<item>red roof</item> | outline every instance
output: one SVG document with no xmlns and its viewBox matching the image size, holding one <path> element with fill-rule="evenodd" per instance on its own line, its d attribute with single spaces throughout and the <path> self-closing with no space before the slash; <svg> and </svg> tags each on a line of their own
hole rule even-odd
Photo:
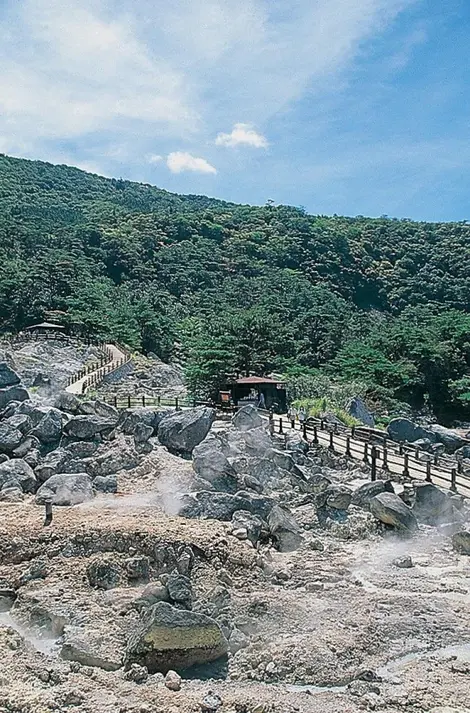
<svg viewBox="0 0 470 713">
<path fill-rule="evenodd" d="M 267 377 L 250 376 L 248 377 L 244 377 L 237 379 L 235 383 L 243 385 L 244 384 L 249 385 L 254 384 L 252 385 L 259 384 L 278 384 L 279 382 L 274 380 Z"/>
</svg>

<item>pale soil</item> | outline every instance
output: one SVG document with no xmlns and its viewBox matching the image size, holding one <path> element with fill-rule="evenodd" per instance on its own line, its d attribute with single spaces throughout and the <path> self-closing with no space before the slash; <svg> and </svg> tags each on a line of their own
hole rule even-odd
<svg viewBox="0 0 470 713">
<path fill-rule="evenodd" d="M 12 630 L 0 625 L 2 655 L 0 697 L 0 711 L 40 712 L 75 709 L 97 713 L 111 711 L 180 712 L 199 711 L 199 703 L 210 688 L 225 700 L 221 711 L 253 711 L 262 702 L 266 711 L 344 713 L 368 709 L 421 712 L 448 705 L 463 711 L 470 700 L 470 667 L 461 662 L 470 658 L 469 647 L 458 650 L 458 661 L 451 660 L 452 652 L 400 662 L 402 656 L 470 642 L 470 561 L 452 552 L 447 538 L 430 529 L 411 541 L 385 540 L 376 534 L 357 542 L 341 541 L 315 529 L 306 532 L 306 544 L 297 552 L 286 554 L 271 552 L 261 558 L 252 545 L 232 537 L 224 523 L 167 517 L 159 508 L 131 497 L 99 498 L 89 506 L 55 509 L 52 528 L 42 529 L 43 512 L 29 500 L 17 505 L 0 505 L 0 586 L 11 586 L 39 557 L 46 561 L 47 576 L 20 587 L 16 614 L 23 626 L 51 621 L 59 628 L 69 620 L 101 633 L 103 652 L 118 657 L 117 648 L 124 646 L 126 632 L 135 624 L 135 615 L 128 606 L 140 589 L 126 586 L 106 592 L 91 589 L 86 578 L 86 563 L 99 551 L 111 551 L 123 559 L 132 551 L 148 554 L 160 543 L 188 543 L 199 555 L 193 578 L 198 597 L 217 583 L 221 567 L 231 575 L 232 617 L 250 635 L 251 645 L 230 659 L 228 680 L 206 682 L 184 681 L 180 693 L 168 692 L 157 674 L 141 685 L 125 681 L 122 670 L 111 672 L 83 666 L 75 673 L 68 662 L 37 652 Z M 367 684 L 373 692 L 354 697 L 347 689 L 327 692 L 296 692 L 288 685 L 345 686 L 363 669 L 378 669 L 389 663 L 382 682 Z M 411 554 L 415 567 L 401 570 L 392 564 L 394 557 Z M 308 543 L 319 538 L 325 551 L 311 550 Z M 308 505 L 297 514 L 302 522 L 310 520 Z"/>
</svg>

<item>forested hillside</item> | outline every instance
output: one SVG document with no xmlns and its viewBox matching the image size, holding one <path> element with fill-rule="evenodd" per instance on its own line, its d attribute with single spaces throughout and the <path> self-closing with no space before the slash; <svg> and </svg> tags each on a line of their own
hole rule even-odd
<svg viewBox="0 0 470 713">
<path fill-rule="evenodd" d="M 426 399 L 440 416 L 464 414 L 470 387 L 467 375 L 470 363 L 470 227 L 465 223 L 433 224 L 406 220 L 310 216 L 301 209 L 283 206 L 249 207 L 198 196 L 178 196 L 151 186 L 100 177 L 73 168 L 0 156 L 0 314 L 2 331 L 14 331 L 42 318 L 48 310 L 65 310 L 69 321 L 82 323 L 93 335 L 118 339 L 137 349 L 153 351 L 166 360 L 177 357 L 185 360 L 188 377 L 196 392 L 208 391 L 226 375 L 238 371 L 305 373 L 320 368 L 338 379 L 361 379 L 376 396 L 420 406 Z"/>
</svg>

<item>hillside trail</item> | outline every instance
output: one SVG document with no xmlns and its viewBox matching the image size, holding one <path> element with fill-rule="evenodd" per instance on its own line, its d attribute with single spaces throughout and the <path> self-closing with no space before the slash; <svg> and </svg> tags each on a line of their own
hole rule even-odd
<svg viewBox="0 0 470 713">
<path fill-rule="evenodd" d="M 66 391 L 71 394 L 80 395 L 83 393 L 83 386 L 85 382 L 89 380 L 100 371 L 101 367 L 98 367 L 96 370 L 85 375 L 79 380 L 66 387 Z M 126 354 L 118 347 L 112 343 L 108 343 L 104 346 L 112 355 L 112 359 L 109 363 L 111 370 L 117 367 L 121 361 L 126 359 Z"/>
</svg>

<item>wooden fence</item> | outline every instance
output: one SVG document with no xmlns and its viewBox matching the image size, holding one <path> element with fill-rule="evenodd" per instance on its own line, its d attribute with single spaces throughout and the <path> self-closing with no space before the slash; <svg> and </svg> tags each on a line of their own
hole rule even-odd
<svg viewBox="0 0 470 713">
<path fill-rule="evenodd" d="M 371 471 L 371 479 L 375 481 L 378 468 L 413 479 L 430 482 L 470 498 L 470 472 L 464 465 L 462 459 L 442 454 L 430 454 L 410 444 L 398 444 L 386 437 L 386 433 L 364 427 L 347 428 L 338 424 L 331 424 L 321 419 L 310 419 L 302 425 L 282 417 L 276 418 L 270 417 L 270 427 L 272 432 L 282 434 L 286 433 L 288 429 L 296 429 L 301 431 L 304 438 L 312 445 L 322 445 L 337 453 L 362 461 L 370 465 Z"/>
</svg>

